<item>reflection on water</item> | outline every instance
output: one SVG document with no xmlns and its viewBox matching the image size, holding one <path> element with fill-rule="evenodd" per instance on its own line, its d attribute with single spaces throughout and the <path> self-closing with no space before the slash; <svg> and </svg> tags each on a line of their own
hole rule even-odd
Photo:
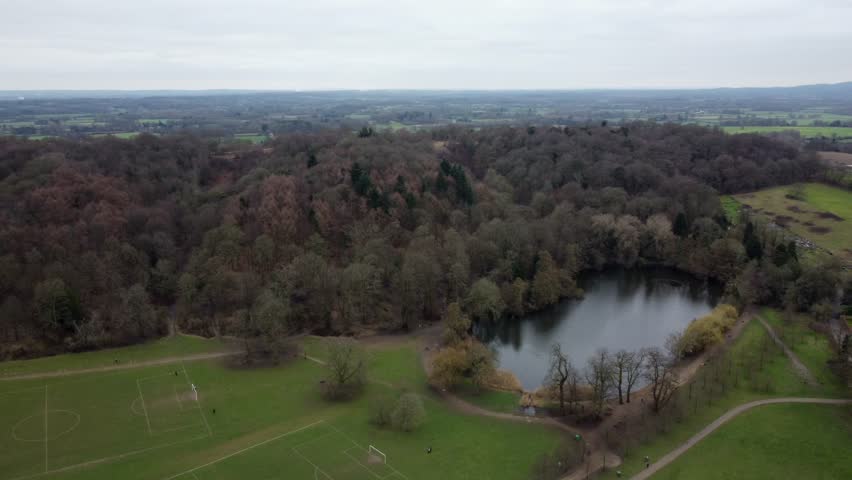
<svg viewBox="0 0 852 480">
<path fill-rule="evenodd" d="M 676 270 L 661 268 L 617 269 L 587 273 L 578 280 L 585 291 L 584 299 L 563 302 L 551 309 L 529 315 L 521 319 L 509 319 L 494 323 L 480 323 L 474 326 L 475 335 L 496 350 L 501 368 L 510 370 L 517 375 L 525 389 L 534 389 L 541 385 L 547 372 L 550 346 L 558 341 L 577 367 L 582 367 L 597 348 L 604 347 L 612 350 L 662 346 L 668 333 L 683 329 L 691 320 L 707 313 L 717 304 L 720 293 L 718 286 L 702 281 Z"/>
</svg>

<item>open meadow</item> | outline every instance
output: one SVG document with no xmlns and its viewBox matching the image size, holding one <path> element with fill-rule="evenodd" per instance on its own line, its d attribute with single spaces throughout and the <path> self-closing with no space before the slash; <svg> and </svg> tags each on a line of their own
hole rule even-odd
<svg viewBox="0 0 852 480">
<path fill-rule="evenodd" d="M 213 354 L 216 342 L 186 337 L 176 337 L 144 346 L 12 363 L 0 383 L 0 431 L 0 476 L 1 480 L 49 479 L 169 479 L 192 480 L 252 478 L 387 480 L 412 479 L 525 478 L 539 455 L 557 446 L 562 434 L 546 427 L 462 415 L 449 410 L 426 386 L 418 353 L 413 343 L 370 349 L 369 383 L 364 394 L 349 402 L 324 401 L 318 388 L 326 367 L 302 356 L 292 357 L 279 367 L 251 369 L 226 367 L 223 357 L 184 361 L 173 360 L 176 354 Z M 417 431 L 405 433 L 376 427 L 368 422 L 368 402 L 378 396 L 399 394 L 402 390 L 417 392 L 423 399 L 427 415 L 425 424 Z M 88 373 L 38 377 L 61 367 L 66 370 L 84 367 Z M 312 357 L 323 357 L 323 341 L 312 339 L 307 349 Z M 386 463 L 367 453 L 372 444 L 386 456 Z"/>
<path fill-rule="evenodd" d="M 725 126 L 721 128 L 726 132 L 731 134 L 754 133 L 773 133 L 787 131 L 798 131 L 803 138 L 824 137 L 829 137 L 847 138 L 852 137 L 852 127 L 837 127 L 815 126 Z"/>
<path fill-rule="evenodd" d="M 852 440 L 852 412 L 848 407 L 838 406 L 798 404 L 778 404 L 756 408 L 734 419 L 658 473 L 652 478 L 663 480 L 686 479 L 704 480 L 738 478 L 761 479 L 852 479 L 852 458 L 849 454 L 849 445 Z"/>
<path fill-rule="evenodd" d="M 769 340 L 768 334 L 756 318 L 751 320 L 733 344 L 721 355 L 705 364 L 693 380 L 679 388 L 671 409 L 662 419 L 616 433 L 626 437 L 619 452 L 625 462 L 618 468 L 627 478 L 645 469 L 644 459 L 647 454 L 652 464 L 682 444 L 726 412 L 748 402 L 783 397 L 849 398 L 849 391 L 839 385 L 823 360 L 832 354 L 823 335 L 800 332 L 806 319 L 800 317 L 787 333 L 791 339 L 794 328 L 802 339 L 796 352 L 804 352 L 801 358 L 821 384 L 808 386 L 796 372 L 782 350 Z M 848 449 L 852 433 L 852 422 L 848 406 L 782 404 L 757 407 L 720 428 L 651 478 L 683 478 L 744 478 L 761 479 L 796 478 L 845 478 L 852 467 L 852 459 L 839 453 Z M 770 325 L 779 325 L 779 314 L 769 308 L 759 313 Z M 791 439 L 801 425 L 817 426 L 806 432 L 800 432 L 801 449 L 797 449 Z M 795 472 L 807 473 L 803 476 L 778 476 L 788 464 L 796 464 Z M 783 458 L 776 467 L 759 468 L 773 457 Z M 617 479 L 616 470 L 609 470 L 601 478 Z M 825 477 L 808 475 L 824 471 Z M 822 435 L 823 429 L 830 429 L 829 436 Z"/>
<path fill-rule="evenodd" d="M 732 196 L 739 202 L 749 207 L 754 211 L 799 236 L 810 240 L 848 262 L 852 261 L 852 192 L 822 184 L 810 183 L 802 186 L 800 199 L 793 198 L 797 193 L 795 187 L 783 186 Z"/>
</svg>

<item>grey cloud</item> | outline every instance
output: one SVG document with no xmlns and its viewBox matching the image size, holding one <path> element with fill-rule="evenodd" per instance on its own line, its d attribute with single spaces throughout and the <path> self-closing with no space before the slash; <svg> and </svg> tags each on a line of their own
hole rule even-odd
<svg viewBox="0 0 852 480">
<path fill-rule="evenodd" d="M 0 89 L 65 88 L 93 89 L 212 88 L 311 89 L 360 88 L 501 88 L 676 87 L 786 85 L 852 80 L 852 2 L 837 0 L 524 0 L 387 1 L 153 0 L 142 2 L 75 0 L 0 0 Z"/>
</svg>

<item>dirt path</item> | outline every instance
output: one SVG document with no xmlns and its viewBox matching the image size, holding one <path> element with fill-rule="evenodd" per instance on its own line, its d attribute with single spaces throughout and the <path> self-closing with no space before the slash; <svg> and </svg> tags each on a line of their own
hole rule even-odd
<svg viewBox="0 0 852 480">
<path fill-rule="evenodd" d="M 582 435 L 587 444 L 587 453 L 586 460 L 571 473 L 561 480 L 578 480 L 603 468 L 613 468 L 621 464 L 621 460 L 618 455 L 603 448 L 601 440 L 595 430 L 587 430 L 575 428 L 564 423 L 553 417 L 538 417 L 492 411 L 470 403 L 450 392 L 444 391 L 436 391 L 450 408 L 462 414 L 486 417 L 500 420 L 542 425 L 560 430 L 572 437 L 578 434 Z M 439 324 L 426 329 L 422 330 L 418 336 L 420 340 L 421 360 L 422 365 L 427 375 L 431 373 L 433 360 L 440 348 L 440 340 L 441 328 Z"/>
<path fill-rule="evenodd" d="M 852 400 L 842 399 L 787 397 L 788 398 L 777 398 L 754 401 L 740 405 L 728 411 L 689 439 L 638 474 L 633 476 L 630 480 L 645 480 L 666 466 L 721 426 L 733 418 L 755 407 L 772 404 L 793 403 L 823 404 L 836 405 L 851 404 Z"/>
<path fill-rule="evenodd" d="M 791 349 L 789 349 L 783 341 L 777 335 L 774 330 L 762 317 L 758 316 L 757 318 L 767 331 L 776 344 L 781 348 L 790 360 L 795 370 L 802 379 L 810 386 L 817 386 L 818 382 L 815 377 L 805 364 L 804 365 Z"/>
<path fill-rule="evenodd" d="M 242 353 L 239 351 L 226 351 L 221 352 L 180 356 L 166 357 L 153 360 L 134 362 L 121 363 L 116 365 L 70 370 L 63 370 L 25 374 L 15 375 L 0 377 L 0 381 L 4 381 L 51 378 L 82 374 L 123 370 L 162 365 L 187 361 L 194 361 L 212 359 L 225 357 Z"/>
</svg>

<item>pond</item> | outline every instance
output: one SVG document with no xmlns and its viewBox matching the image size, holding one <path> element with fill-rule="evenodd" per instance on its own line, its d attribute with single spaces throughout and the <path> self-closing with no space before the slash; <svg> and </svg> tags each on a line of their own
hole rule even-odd
<svg viewBox="0 0 852 480">
<path fill-rule="evenodd" d="M 600 347 L 614 351 L 624 348 L 630 350 L 655 346 L 663 347 L 666 338 L 670 333 L 681 330 L 694 319 L 708 313 L 718 302 L 721 292 L 719 285 L 700 280 L 686 273 L 666 268 L 643 268 L 639 269 L 610 269 L 598 272 L 587 272 L 580 276 L 579 284 L 586 292 L 581 300 L 567 300 L 550 309 L 528 315 L 520 319 L 507 319 L 494 323 L 480 323 L 474 326 L 474 335 L 497 351 L 499 367 L 514 372 L 526 390 L 533 390 L 541 386 L 547 373 L 551 345 L 558 342 L 577 368 L 582 370 L 588 358 Z"/>
</svg>

